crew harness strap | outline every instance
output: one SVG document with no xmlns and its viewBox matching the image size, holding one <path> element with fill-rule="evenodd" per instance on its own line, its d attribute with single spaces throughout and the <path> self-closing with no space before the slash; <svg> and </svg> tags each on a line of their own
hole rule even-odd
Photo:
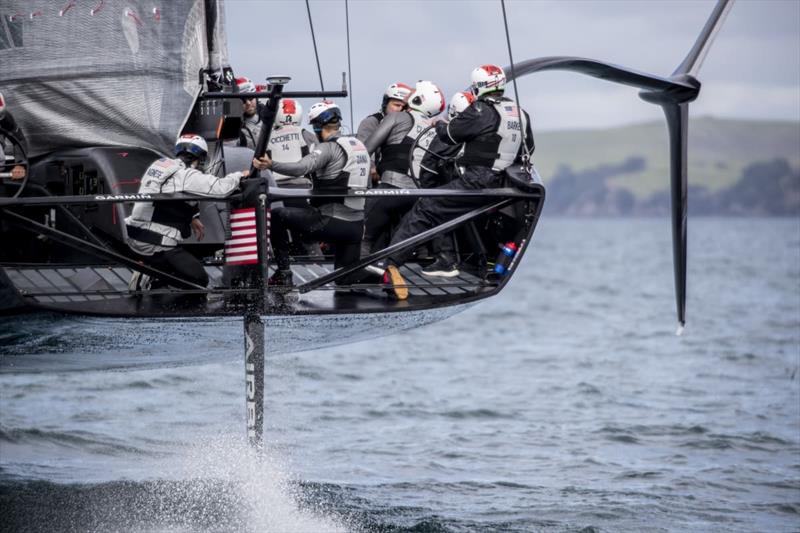
<svg viewBox="0 0 800 533">
<path fill-rule="evenodd" d="M 148 244 L 159 246 L 171 247 L 175 246 L 173 239 L 160 233 L 146 228 L 129 225 L 126 226 L 127 233 L 129 238 Z"/>
</svg>

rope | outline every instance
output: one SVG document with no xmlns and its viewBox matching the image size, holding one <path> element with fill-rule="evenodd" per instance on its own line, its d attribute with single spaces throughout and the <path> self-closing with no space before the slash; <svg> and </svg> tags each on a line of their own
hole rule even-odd
<svg viewBox="0 0 800 533">
<path fill-rule="evenodd" d="M 350 109 L 351 131 L 355 132 L 353 113 L 353 80 L 351 70 L 350 38 L 348 0 L 345 0 L 346 25 L 347 47 L 347 55 L 348 75 L 350 87 L 349 93 Z"/>
<path fill-rule="evenodd" d="M 527 167 L 527 162 L 530 155 L 527 151 L 525 142 L 526 130 L 523 123 L 524 112 L 520 106 L 515 69 L 513 58 L 505 5 L 505 0 L 500 0 L 501 4 L 506 37 L 510 64 L 512 80 L 514 88 L 516 105 L 520 116 L 520 125 L 523 143 L 524 162 Z"/>
<path fill-rule="evenodd" d="M 322 92 L 324 90 L 324 86 L 320 63 L 313 25 L 310 8 L 309 0 L 305 0 L 308 16 L 314 50 L 320 83 Z"/>
</svg>

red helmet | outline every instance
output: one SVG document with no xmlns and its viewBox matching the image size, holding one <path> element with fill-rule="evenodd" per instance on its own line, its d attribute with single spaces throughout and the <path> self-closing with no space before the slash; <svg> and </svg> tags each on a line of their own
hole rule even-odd
<svg viewBox="0 0 800 533">
<path fill-rule="evenodd" d="M 256 92 L 256 87 L 250 79 L 246 77 L 241 77 L 234 79 L 240 93 L 245 93 Z"/>
</svg>

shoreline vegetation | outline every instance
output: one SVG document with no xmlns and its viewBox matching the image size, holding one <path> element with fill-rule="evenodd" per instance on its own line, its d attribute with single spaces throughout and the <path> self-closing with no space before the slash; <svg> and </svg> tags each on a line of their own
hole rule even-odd
<svg viewBox="0 0 800 533">
<path fill-rule="evenodd" d="M 549 215 L 586 216 L 659 216 L 669 214 L 670 199 L 669 182 L 669 151 L 665 124 L 656 121 L 628 126 L 598 130 L 543 131 L 536 134 L 536 164 L 548 190 L 544 210 Z M 688 172 L 689 176 L 688 204 L 690 216 L 800 216 L 800 122 L 735 120 L 705 117 L 692 120 L 690 127 Z"/>
</svg>

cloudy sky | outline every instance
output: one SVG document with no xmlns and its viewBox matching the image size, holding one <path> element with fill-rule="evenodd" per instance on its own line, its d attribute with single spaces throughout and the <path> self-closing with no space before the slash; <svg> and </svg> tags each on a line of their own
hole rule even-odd
<svg viewBox="0 0 800 533">
<path fill-rule="evenodd" d="M 353 108 L 356 121 L 377 110 L 384 87 L 394 81 L 413 82 L 422 78 L 434 81 L 449 95 L 468 86 L 470 70 L 488 62 L 506 66 L 508 59 L 500 2 L 492 0 L 349 0 Z M 669 75 L 688 52 L 716 2 L 701 0 L 640 1 L 506 0 L 514 56 L 517 62 L 540 56 L 569 55 L 598 59 L 659 75 Z M 703 86 L 699 99 L 689 107 L 692 115 L 800 120 L 800 0 L 737 0 L 698 74 Z M 260 80 L 271 74 L 287 74 L 293 78 L 289 90 L 312 90 L 320 88 L 304 0 L 227 0 L 226 11 L 230 61 L 237 74 Z M 535 73 L 519 80 L 521 103 L 532 115 L 536 129 L 594 128 L 662 118 L 661 109 L 638 99 L 636 90 L 571 72 Z M 311 0 L 310 4 L 326 89 L 341 89 L 341 73 L 347 70 L 345 0 Z M 349 101 L 339 101 L 349 124 Z M 313 101 L 303 101 L 306 111 Z"/>
</svg>

